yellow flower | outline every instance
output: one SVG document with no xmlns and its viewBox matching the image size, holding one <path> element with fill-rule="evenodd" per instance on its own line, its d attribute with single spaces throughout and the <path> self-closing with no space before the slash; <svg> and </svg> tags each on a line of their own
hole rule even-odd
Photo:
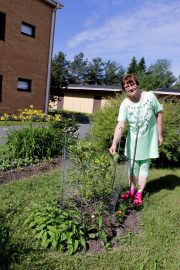
<svg viewBox="0 0 180 270">
<path fill-rule="evenodd" d="M 123 213 L 123 211 L 121 210 L 119 210 L 115 213 L 118 215 L 122 215 Z"/>
</svg>

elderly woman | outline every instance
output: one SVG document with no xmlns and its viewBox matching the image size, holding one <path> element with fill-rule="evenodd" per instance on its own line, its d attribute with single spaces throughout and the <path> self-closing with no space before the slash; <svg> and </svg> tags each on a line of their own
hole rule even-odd
<svg viewBox="0 0 180 270">
<path fill-rule="evenodd" d="M 120 106 L 117 125 L 115 129 L 112 145 L 109 150 L 113 156 L 116 152 L 117 145 L 125 127 L 125 123 L 128 122 L 128 134 L 126 139 L 125 154 L 129 161 L 129 181 L 130 187 L 128 191 L 120 196 L 120 199 L 124 200 L 133 197 L 135 205 L 141 205 L 143 202 L 143 197 L 142 195 L 147 182 L 150 163 L 151 159 L 159 157 L 158 148 L 163 143 L 162 130 L 162 108 L 156 97 L 152 92 L 140 91 L 138 88 L 139 83 L 136 77 L 132 74 L 128 74 L 122 78 L 122 88 L 128 96 L 123 101 Z"/>
</svg>

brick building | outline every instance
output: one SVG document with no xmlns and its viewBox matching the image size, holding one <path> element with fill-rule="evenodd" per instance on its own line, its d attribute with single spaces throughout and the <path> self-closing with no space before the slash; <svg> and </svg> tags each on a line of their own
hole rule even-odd
<svg viewBox="0 0 180 270">
<path fill-rule="evenodd" d="M 49 88 L 50 73 L 55 21 L 56 10 L 64 6 L 55 0 L 0 0 L 0 114 L 5 113 L 16 113 L 18 109 L 28 107 L 32 104 L 37 108 L 47 112 L 48 108 Z"/>
</svg>

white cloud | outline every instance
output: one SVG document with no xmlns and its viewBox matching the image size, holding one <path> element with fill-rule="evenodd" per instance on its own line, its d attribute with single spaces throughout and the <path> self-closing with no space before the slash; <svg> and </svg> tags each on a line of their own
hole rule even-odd
<svg viewBox="0 0 180 270">
<path fill-rule="evenodd" d="M 154 1 L 150 1 L 148 0 L 139 6 L 125 12 L 125 14 L 121 14 L 106 21 L 103 21 L 101 26 L 97 27 L 90 27 L 86 30 L 81 32 L 68 41 L 68 47 L 71 49 L 79 49 L 89 55 L 97 55 L 103 57 L 105 56 L 110 57 L 121 56 L 120 59 L 124 59 L 128 57 L 136 56 L 139 57 L 143 56 L 153 60 L 159 58 L 165 58 L 172 59 L 176 57 L 180 59 L 179 45 L 180 45 L 179 37 L 180 21 L 180 2 L 171 0 L 171 3 L 160 0 Z M 100 2 L 105 6 L 108 4 L 109 0 L 101 0 Z M 112 4 L 119 4 L 123 1 L 114 0 Z M 176 61 L 176 66 L 180 64 L 180 60 Z"/>
<path fill-rule="evenodd" d="M 100 16 L 99 13 L 93 11 L 90 18 L 87 19 L 84 24 L 85 27 L 91 27 L 94 23 L 95 25 L 95 23 L 99 17 Z"/>
</svg>

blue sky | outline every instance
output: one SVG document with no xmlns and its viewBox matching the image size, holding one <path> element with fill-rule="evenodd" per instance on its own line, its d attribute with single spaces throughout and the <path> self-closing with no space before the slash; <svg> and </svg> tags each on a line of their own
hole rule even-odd
<svg viewBox="0 0 180 270">
<path fill-rule="evenodd" d="M 165 58 L 171 61 L 171 69 L 175 76 L 180 75 L 180 0 L 63 0 L 59 2 L 64 3 L 64 8 L 57 11 L 54 47 L 54 55 L 60 51 L 65 52 L 67 60 L 72 60 L 76 54 L 82 51 L 87 59 L 90 60 L 94 57 L 102 57 L 103 61 L 110 60 L 114 60 L 126 68 L 134 55 L 139 60 L 143 55 L 148 66 L 157 60 Z"/>
</svg>

